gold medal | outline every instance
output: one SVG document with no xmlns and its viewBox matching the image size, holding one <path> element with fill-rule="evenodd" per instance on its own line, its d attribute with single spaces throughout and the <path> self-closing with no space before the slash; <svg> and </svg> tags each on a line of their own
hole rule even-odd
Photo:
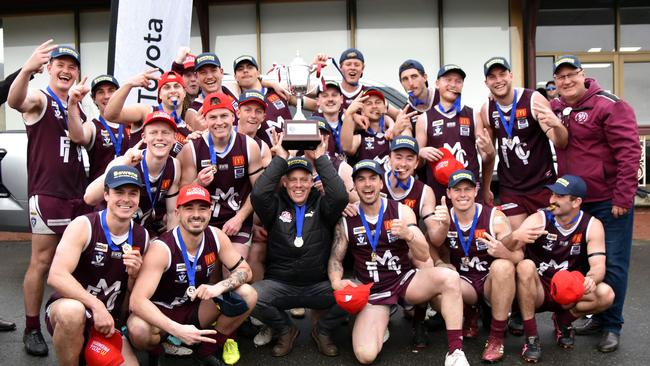
<svg viewBox="0 0 650 366">
<path fill-rule="evenodd" d="M 304 242 L 302 237 L 296 237 L 294 241 L 294 245 L 299 248 L 303 246 Z"/>
<path fill-rule="evenodd" d="M 374 250 L 371 254 L 371 260 L 372 262 L 376 262 L 378 258 L 378 257 L 375 251 Z"/>
<path fill-rule="evenodd" d="M 124 243 L 126 244 L 122 244 L 121 249 L 123 253 L 123 254 L 127 254 L 132 250 L 132 246 L 130 244 Z"/>
</svg>

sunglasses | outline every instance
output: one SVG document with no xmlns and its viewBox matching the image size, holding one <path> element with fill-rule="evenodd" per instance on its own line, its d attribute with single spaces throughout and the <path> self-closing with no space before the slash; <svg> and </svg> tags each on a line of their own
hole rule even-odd
<svg viewBox="0 0 650 366">
<path fill-rule="evenodd" d="M 556 86 L 547 86 L 546 89 L 548 91 L 553 91 L 557 89 Z"/>
</svg>

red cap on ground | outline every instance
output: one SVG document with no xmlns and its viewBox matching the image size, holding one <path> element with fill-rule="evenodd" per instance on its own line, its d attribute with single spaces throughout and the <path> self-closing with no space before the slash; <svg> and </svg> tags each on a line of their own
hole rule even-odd
<svg viewBox="0 0 650 366">
<path fill-rule="evenodd" d="M 444 148 L 438 149 L 443 153 L 443 157 L 439 160 L 435 162 L 429 162 L 429 165 L 435 178 L 437 182 L 446 187 L 448 185 L 451 174 L 457 170 L 461 169 L 465 169 L 464 165 L 458 161 L 448 149 Z"/>
<path fill-rule="evenodd" d="M 578 271 L 561 270 L 555 273 L 551 281 L 551 296 L 555 302 L 561 305 L 566 305 L 578 302 L 584 296 L 584 283 L 585 277 Z"/>
<path fill-rule="evenodd" d="M 334 291 L 334 296 L 337 303 L 341 308 L 351 314 L 355 314 L 361 311 L 365 306 L 367 304 L 370 293 L 370 289 L 374 283 L 370 283 L 368 284 L 360 284 L 355 287 L 349 285 L 342 289 Z"/>
<path fill-rule="evenodd" d="M 108 338 L 98 332 L 93 328 L 91 332 L 84 351 L 84 357 L 88 366 L 117 366 L 123 363 L 124 359 L 121 353 L 122 349 L 122 336 L 119 331 L 115 331 L 113 335 Z"/>
<path fill-rule="evenodd" d="M 181 187 L 177 200 L 177 207 L 193 201 L 202 201 L 211 204 L 211 200 L 210 195 L 207 189 L 197 184 L 192 184 Z"/>
</svg>

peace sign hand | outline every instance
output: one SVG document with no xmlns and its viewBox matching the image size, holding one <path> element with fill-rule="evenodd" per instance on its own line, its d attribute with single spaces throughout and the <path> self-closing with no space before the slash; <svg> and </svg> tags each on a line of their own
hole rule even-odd
<svg viewBox="0 0 650 366">
<path fill-rule="evenodd" d="M 509 256 L 510 252 L 503 244 L 500 240 L 498 240 L 488 233 L 486 232 L 483 237 L 477 238 L 477 240 L 487 245 L 488 249 L 488 254 L 495 258 L 506 258 Z"/>
<path fill-rule="evenodd" d="M 141 150 L 141 146 L 144 144 L 144 140 L 140 140 L 137 144 L 130 148 L 125 152 L 124 157 L 125 164 L 131 166 L 135 166 L 141 162 L 143 158 L 143 150 Z"/>
<path fill-rule="evenodd" d="M 87 80 L 87 76 L 85 76 L 80 82 L 71 87 L 68 93 L 69 97 L 68 104 L 71 105 L 75 105 L 81 101 L 87 95 L 90 90 L 89 86 L 85 84 Z"/>
<path fill-rule="evenodd" d="M 29 58 L 24 65 L 23 69 L 32 73 L 38 73 L 42 72 L 44 67 L 50 60 L 50 53 L 59 46 L 56 44 L 52 44 L 53 39 L 49 39 L 37 47 Z"/>
</svg>

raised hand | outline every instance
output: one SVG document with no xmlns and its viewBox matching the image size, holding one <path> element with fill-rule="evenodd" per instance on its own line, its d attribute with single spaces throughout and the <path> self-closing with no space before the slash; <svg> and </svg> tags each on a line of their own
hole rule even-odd
<svg viewBox="0 0 650 366">
<path fill-rule="evenodd" d="M 83 98 L 87 95 L 90 90 L 89 86 L 85 84 L 87 80 L 87 76 L 85 76 L 80 82 L 74 85 L 70 89 L 68 93 L 69 98 L 67 103 L 70 105 L 75 105 L 83 100 Z"/>
<path fill-rule="evenodd" d="M 32 73 L 39 73 L 43 71 L 44 67 L 50 60 L 50 55 L 52 51 L 58 47 L 58 44 L 53 44 L 53 39 L 49 39 L 40 45 L 36 48 L 23 66 L 23 69 Z"/>
<path fill-rule="evenodd" d="M 287 158 L 288 160 L 289 155 L 288 151 L 283 148 L 282 146 L 282 142 L 284 134 L 283 132 L 277 133 L 274 129 L 272 132 L 272 140 L 273 145 L 270 149 L 271 153 L 275 156 L 279 156 L 286 160 Z"/>
<path fill-rule="evenodd" d="M 156 68 L 152 68 L 148 70 L 131 78 L 127 83 L 133 87 L 145 87 L 145 88 L 149 86 L 151 80 L 159 80 L 160 76 L 156 75 L 160 70 Z"/>
<path fill-rule="evenodd" d="M 141 150 L 142 145 L 144 144 L 144 140 L 140 140 L 137 144 L 127 150 L 124 155 L 125 164 L 131 166 L 135 166 L 142 161 L 143 155 L 143 150 Z"/>
<path fill-rule="evenodd" d="M 446 197 L 442 195 L 441 200 L 441 204 L 435 207 L 433 219 L 443 226 L 447 226 L 448 227 L 450 223 L 450 220 L 449 211 L 446 204 Z"/>
</svg>

